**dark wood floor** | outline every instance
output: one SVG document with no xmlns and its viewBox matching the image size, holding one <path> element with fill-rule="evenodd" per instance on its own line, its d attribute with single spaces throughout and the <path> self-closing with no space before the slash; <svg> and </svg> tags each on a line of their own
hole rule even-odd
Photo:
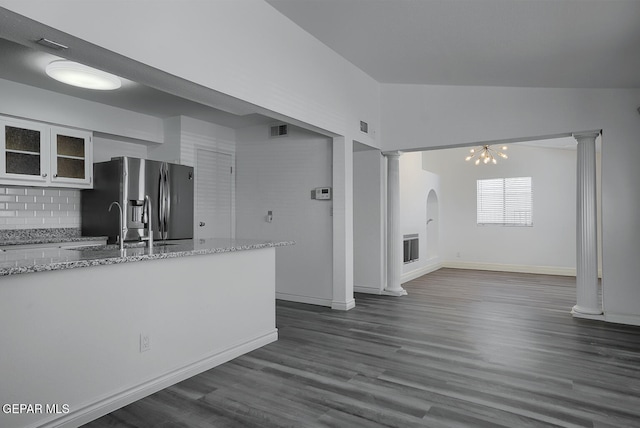
<svg viewBox="0 0 640 428">
<path fill-rule="evenodd" d="M 86 427 L 358 427 L 362 426 L 425 427 L 640 427 L 640 328 L 572 318 L 569 312 L 575 301 L 575 278 L 553 276 L 443 269 L 405 284 L 409 295 L 401 298 L 357 294 L 357 307 L 347 313 L 303 304 L 277 302 L 278 341 L 134 403 L 93 422 Z"/>
</svg>

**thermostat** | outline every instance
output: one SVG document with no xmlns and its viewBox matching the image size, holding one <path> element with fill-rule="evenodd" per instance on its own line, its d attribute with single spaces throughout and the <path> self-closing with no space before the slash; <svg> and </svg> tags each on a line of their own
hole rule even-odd
<svg viewBox="0 0 640 428">
<path fill-rule="evenodd" d="M 332 188 L 330 187 L 319 187 L 321 188 L 316 188 L 311 191 L 311 199 L 322 200 L 331 200 L 332 198 L 331 193 L 332 195 Z"/>
</svg>

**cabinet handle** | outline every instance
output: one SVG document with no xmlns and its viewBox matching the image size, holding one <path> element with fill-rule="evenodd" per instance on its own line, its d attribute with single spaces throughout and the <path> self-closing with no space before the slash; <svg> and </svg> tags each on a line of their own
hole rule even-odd
<svg viewBox="0 0 640 428">
<path fill-rule="evenodd" d="M 199 226 L 202 227 L 206 226 L 205 225 L 205 222 L 199 222 Z"/>
<path fill-rule="evenodd" d="M 54 173 L 54 178 L 57 178 L 58 176 L 57 172 L 55 175 Z"/>
<path fill-rule="evenodd" d="M 42 176 L 44 178 L 46 178 L 48 174 L 47 173 L 43 173 Z"/>
</svg>

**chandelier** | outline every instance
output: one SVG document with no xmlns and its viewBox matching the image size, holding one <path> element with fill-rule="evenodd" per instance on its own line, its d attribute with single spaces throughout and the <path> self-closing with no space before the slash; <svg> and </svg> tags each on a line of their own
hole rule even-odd
<svg viewBox="0 0 640 428">
<path fill-rule="evenodd" d="M 485 164 L 491 163 L 496 164 L 497 162 L 496 157 L 498 156 L 504 159 L 508 159 L 508 156 L 502 152 L 495 149 L 488 145 L 484 145 L 478 148 L 472 148 L 469 155 L 465 159 L 465 161 L 469 161 L 475 158 L 475 165 L 479 165 L 481 162 Z M 502 146 L 500 150 L 505 151 L 508 149 L 507 146 Z"/>
</svg>

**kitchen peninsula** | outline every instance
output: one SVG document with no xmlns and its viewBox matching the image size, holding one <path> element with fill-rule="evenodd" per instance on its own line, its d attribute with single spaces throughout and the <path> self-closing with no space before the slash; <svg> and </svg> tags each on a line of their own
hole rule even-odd
<svg viewBox="0 0 640 428">
<path fill-rule="evenodd" d="M 135 246 L 121 250 L 114 245 L 0 251 L 0 321 L 4 327 L 0 331 L 2 385 L 0 400 L 4 403 L 19 403 L 68 405 L 68 414 L 0 414 L 0 426 L 78 426 L 133 401 L 276 340 L 275 311 L 275 247 L 294 244 L 289 242 L 204 239 L 161 243 L 153 248 Z"/>
</svg>

